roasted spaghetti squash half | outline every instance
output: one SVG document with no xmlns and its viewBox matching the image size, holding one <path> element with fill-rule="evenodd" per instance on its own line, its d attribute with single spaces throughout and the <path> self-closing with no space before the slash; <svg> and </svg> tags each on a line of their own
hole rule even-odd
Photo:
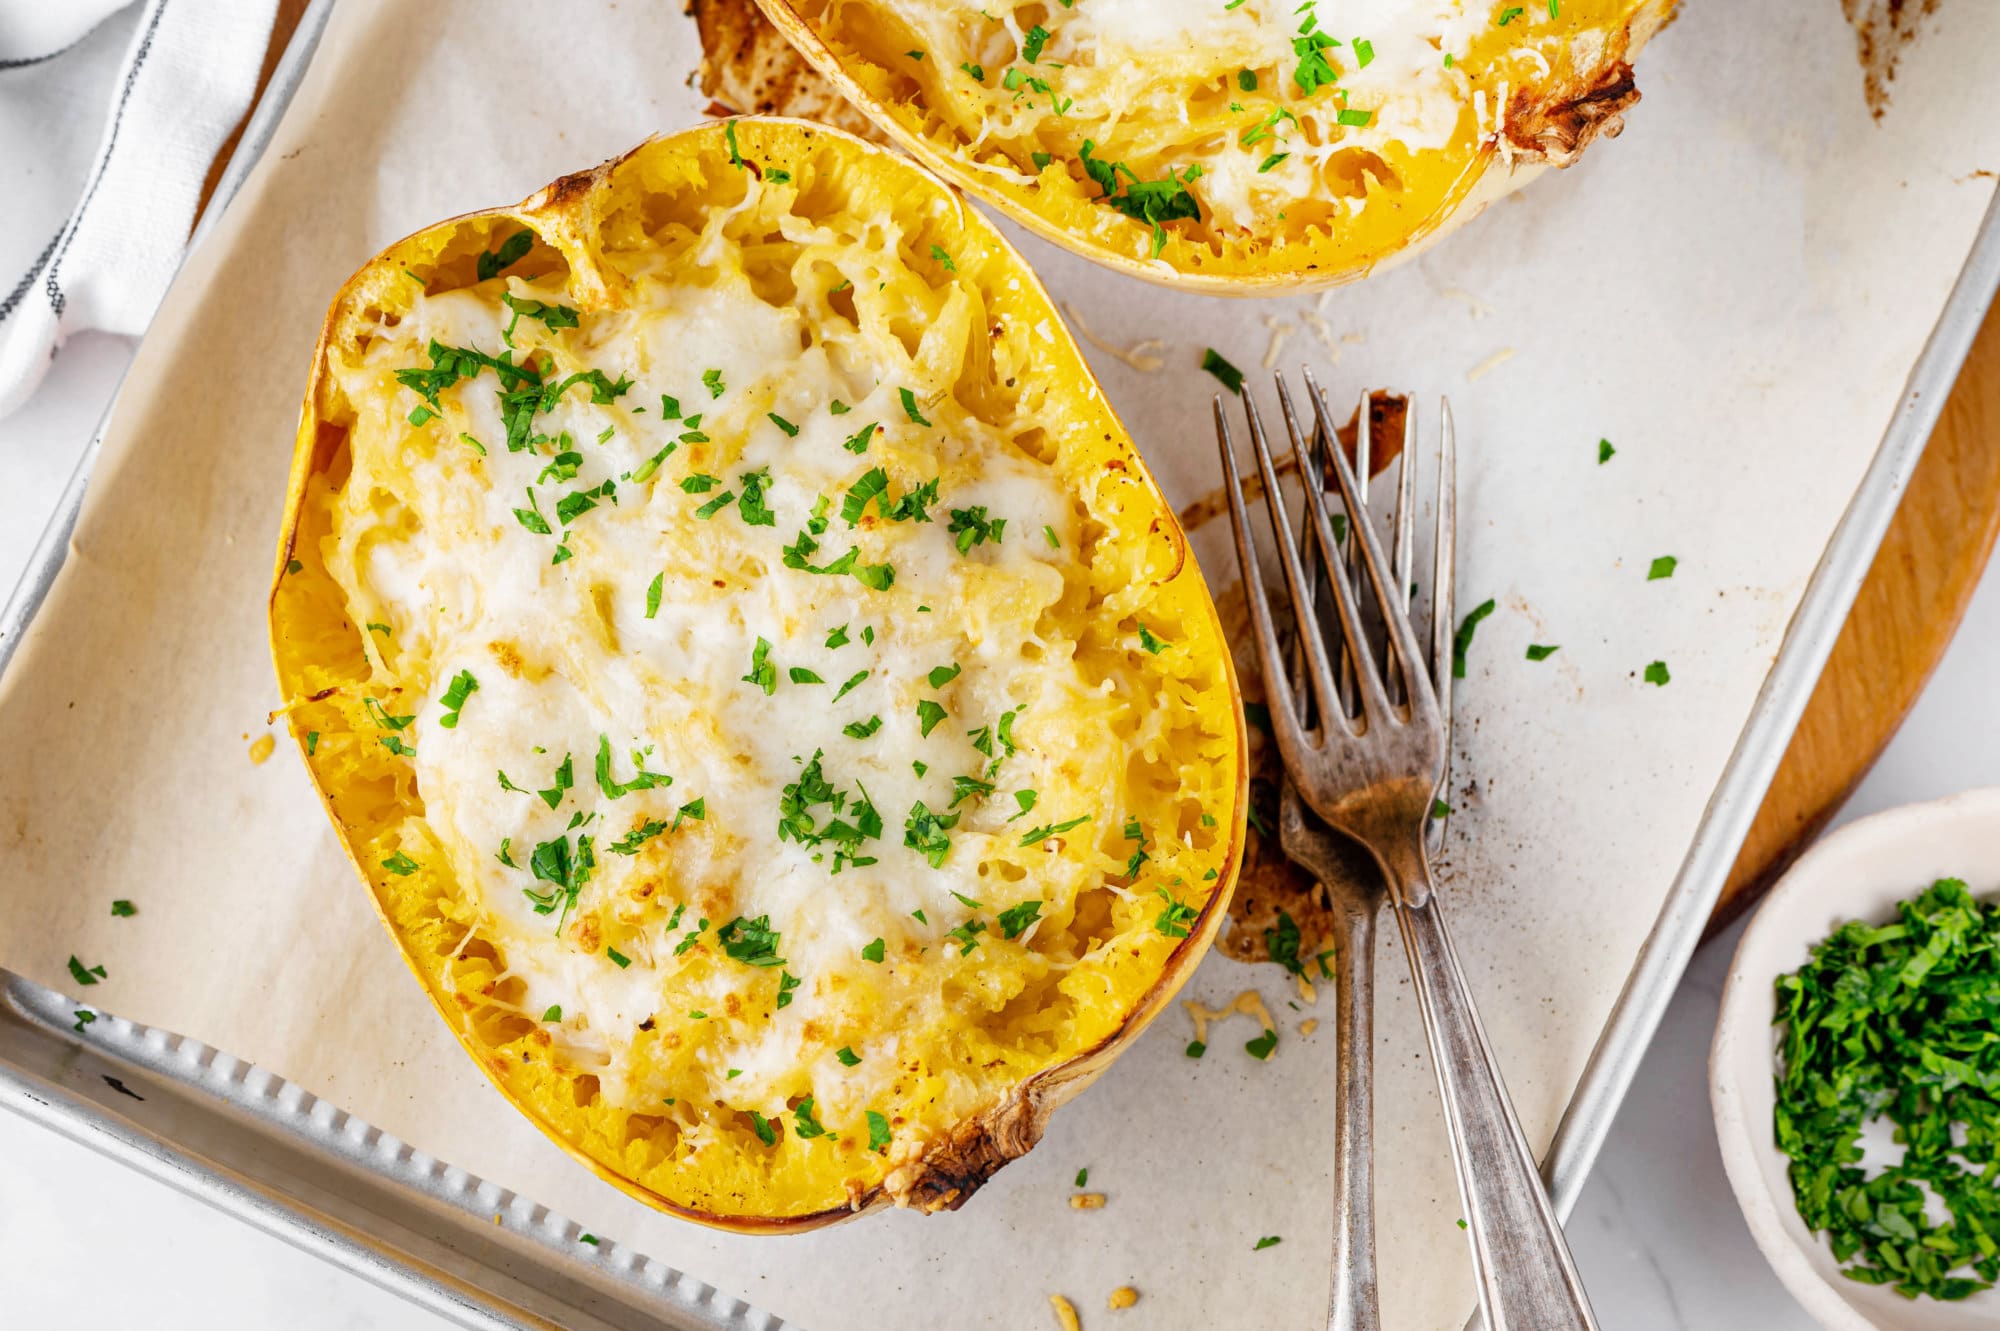
<svg viewBox="0 0 2000 1331">
<path fill-rule="evenodd" d="M 1110 1062 L 1190 974 L 1221 920 L 1243 837 L 1244 748 L 1236 686 L 1213 606 L 1174 518 L 1035 278 L 993 227 L 901 155 L 803 121 L 742 119 L 668 136 L 507 208 L 445 222 L 393 246 L 358 272 L 332 303 L 305 397 L 271 605 L 272 643 L 291 728 L 335 825 L 403 953 L 450 1025 L 501 1091 L 567 1150 L 628 1193 L 696 1220 L 748 1232 L 808 1228 L 878 1204 L 948 1209 L 1037 1140 L 1047 1114 Z"/>
<path fill-rule="evenodd" d="M 1048 239 L 1103 264 L 1165 284 L 1235 295 L 1320 287 L 1356 279 L 1440 236 L 1548 165 L 1567 165 L 1598 134 L 1616 135 L 1623 111 L 1638 99 L 1629 61 L 1672 11 L 1672 0 L 1192 0 L 755 0 L 778 28 L 890 136 L 940 173 Z"/>
</svg>

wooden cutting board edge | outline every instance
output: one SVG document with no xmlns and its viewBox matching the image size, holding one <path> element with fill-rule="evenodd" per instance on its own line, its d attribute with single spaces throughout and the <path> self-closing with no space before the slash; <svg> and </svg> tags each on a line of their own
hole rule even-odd
<svg viewBox="0 0 2000 1331">
<path fill-rule="evenodd" d="M 1917 699 L 1957 630 L 2000 532 L 2000 303 L 1987 317 L 1746 839 L 1707 928 L 1711 935 L 1751 906 L 1822 829 L 1876 760 Z M 308 1 L 280 0 L 257 91 L 260 96 Z M 201 195 L 204 206 L 240 138 L 240 125 L 219 150 Z"/>
</svg>

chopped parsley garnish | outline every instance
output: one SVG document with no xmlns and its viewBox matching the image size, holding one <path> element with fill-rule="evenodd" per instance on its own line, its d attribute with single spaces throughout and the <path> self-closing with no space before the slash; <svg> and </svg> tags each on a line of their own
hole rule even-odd
<svg viewBox="0 0 2000 1331">
<path fill-rule="evenodd" d="M 674 947 L 674 956 L 681 956 L 696 946 L 702 933 L 708 926 L 708 921 L 705 917 L 698 920 L 696 926 Z M 690 1016 L 699 1019 L 705 1018 L 705 1013 L 691 1011 Z"/>
<path fill-rule="evenodd" d="M 530 532 L 541 535 L 552 535 L 553 531 L 539 510 L 532 487 L 527 490 L 529 500 L 529 509 L 514 508 L 513 512 L 521 526 Z"/>
<path fill-rule="evenodd" d="M 954 792 L 950 807 L 955 808 L 961 803 L 970 799 L 982 798 L 995 790 L 993 783 L 968 775 L 953 776 Z"/>
<path fill-rule="evenodd" d="M 1156 655 L 1168 645 L 1166 641 L 1160 638 L 1144 623 L 1140 622 L 1137 627 L 1141 645 L 1148 653 Z"/>
<path fill-rule="evenodd" d="M 788 668 L 788 674 L 792 684 L 818 684 L 825 682 L 815 671 L 805 667 L 793 666 Z"/>
<path fill-rule="evenodd" d="M 957 825 L 960 815 L 953 813 L 938 814 L 930 810 L 921 799 L 914 803 L 905 823 L 904 845 L 924 855 L 933 868 L 941 867 L 950 850 L 949 830 Z"/>
<path fill-rule="evenodd" d="M 721 369 L 710 369 L 703 372 L 701 379 L 703 384 L 710 393 L 712 399 L 719 399 L 726 391 Z"/>
<path fill-rule="evenodd" d="M 1161 887 L 1154 890 L 1166 905 L 1153 922 L 1157 932 L 1167 937 L 1186 938 L 1190 933 L 1190 927 L 1199 914 L 1196 908 L 1175 898 L 1166 888 Z"/>
<path fill-rule="evenodd" d="M 932 244 L 930 248 L 930 256 L 942 266 L 947 272 L 956 273 L 956 266 L 950 255 L 938 245 Z"/>
<path fill-rule="evenodd" d="M 872 715 L 865 721 L 850 722 L 843 727 L 843 734 L 855 739 L 867 739 L 879 730 L 883 722 L 879 715 Z"/>
<path fill-rule="evenodd" d="M 753 648 L 750 672 L 741 678 L 744 682 L 749 682 L 759 687 L 768 696 L 775 695 L 778 679 L 776 666 L 768 659 L 773 645 L 766 639 L 759 635 Z"/>
<path fill-rule="evenodd" d="M 1186 1057 L 1193 1059 L 1199 1059 L 1205 1054 L 1206 1046 L 1204 1042 L 1199 1040 L 1189 1041 L 1184 1051 Z"/>
<path fill-rule="evenodd" d="M 864 668 L 845 680 L 837 691 L 832 701 L 837 702 L 865 680 L 870 677 L 871 671 Z"/>
<path fill-rule="evenodd" d="M 1600 438 L 1598 445 L 1598 462 L 1601 466 L 1615 456 L 1616 450 L 1608 438 Z"/>
<path fill-rule="evenodd" d="M 964 62 L 959 67 L 961 71 L 965 73 L 976 82 L 983 82 L 985 78 L 985 72 L 982 66 L 976 63 Z"/>
<path fill-rule="evenodd" d="M 1281 1243 L 1281 1236 L 1265 1236 L 1259 1238 L 1253 1246 L 1253 1251 L 1260 1251 Z"/>
<path fill-rule="evenodd" d="M 642 752 L 634 751 L 630 755 L 637 770 L 632 780 L 618 783 L 612 776 L 612 752 L 608 736 L 601 734 L 595 762 L 595 778 L 600 789 L 608 799 L 616 799 L 635 791 L 667 787 L 673 783 L 673 778 L 667 774 L 645 771 Z"/>
<path fill-rule="evenodd" d="M 892 1141 L 890 1122 L 881 1114 L 874 1110 L 867 1110 L 865 1116 L 869 1131 L 869 1149 L 879 1153 L 885 1151 Z"/>
<path fill-rule="evenodd" d="M 495 250 L 480 253 L 476 262 L 476 280 L 483 282 L 494 278 L 526 256 L 533 247 L 535 236 L 532 231 L 524 228 L 513 233 Z"/>
<path fill-rule="evenodd" d="M 830 631 L 825 638 L 824 646 L 829 649 L 834 649 L 847 644 L 850 640 L 847 631 L 847 625 L 843 624 Z"/>
<path fill-rule="evenodd" d="M 921 724 L 921 735 L 927 737 L 931 732 L 947 715 L 945 708 L 934 700 L 922 699 L 916 705 L 916 712 Z"/>
<path fill-rule="evenodd" d="M 130 917 L 136 915 L 136 906 L 128 899 L 116 899 L 111 904 L 111 914 L 115 917 Z"/>
<path fill-rule="evenodd" d="M 973 918 L 948 931 L 946 936 L 961 946 L 961 957 L 968 956 L 978 945 L 977 935 L 986 931 L 987 927 L 984 921 Z"/>
<path fill-rule="evenodd" d="M 851 1067 L 856 1066 L 862 1061 L 849 1046 L 844 1046 L 835 1052 L 835 1057 L 844 1066 Z"/>
<path fill-rule="evenodd" d="M 1000 543 L 1007 519 L 988 519 L 986 506 L 975 506 L 967 509 L 953 509 L 949 511 L 950 522 L 947 531 L 954 536 L 954 544 L 960 554 L 967 554 L 975 547 L 986 542 Z"/>
<path fill-rule="evenodd" d="M 1285 910 L 1279 909 L 1275 926 L 1264 929 L 1264 938 L 1269 959 L 1283 966 L 1287 971 L 1296 976 L 1304 975 L 1304 967 L 1299 955 L 1301 932 L 1295 920 Z"/>
<path fill-rule="evenodd" d="M 607 945 L 605 951 L 607 958 L 621 969 L 629 968 L 632 960 L 613 947 Z"/>
<path fill-rule="evenodd" d="M 779 988 L 775 1001 L 775 1008 L 780 1009 L 789 1006 L 793 998 L 793 993 L 802 983 L 799 977 L 793 976 L 787 971 L 781 971 Z"/>
<path fill-rule="evenodd" d="M 1244 379 L 1243 372 L 1212 348 L 1205 348 L 1200 368 L 1211 374 L 1233 394 L 1242 395 Z"/>
<path fill-rule="evenodd" d="M 767 412 L 767 418 L 787 435 L 796 438 L 800 432 L 800 427 L 774 412 Z"/>
<path fill-rule="evenodd" d="M 884 961 L 885 955 L 885 939 L 877 937 L 861 949 L 861 955 L 864 960 L 873 963 L 880 963 Z"/>
<path fill-rule="evenodd" d="M 646 592 L 644 617 L 649 620 L 654 619 L 660 607 L 664 584 L 664 573 L 658 573 L 650 583 Z"/>
<path fill-rule="evenodd" d="M 899 396 L 907 418 L 913 423 L 928 427 L 932 425 L 931 421 L 924 417 L 918 405 L 914 393 L 906 387 L 898 390 Z"/>
<path fill-rule="evenodd" d="M 1466 678 L 1466 656 L 1479 623 L 1494 612 L 1497 602 L 1490 598 L 1477 606 L 1462 619 L 1454 634 L 1452 658 L 1452 674 L 1455 679 Z"/>
<path fill-rule="evenodd" d="M 780 791 L 778 837 L 813 849 L 829 842 L 833 844 L 833 872 L 837 874 L 843 867 L 876 864 L 876 858 L 859 854 L 863 841 L 879 839 L 884 827 L 883 819 L 864 789 L 858 786 L 859 795 L 851 795 L 831 783 L 824 775 L 821 751 L 816 749 L 811 760 L 803 765 L 798 779 Z M 819 825 L 814 812 L 823 805 L 831 812 L 826 825 Z"/>
<path fill-rule="evenodd" d="M 546 1023 L 560 1022 L 563 1018 L 563 1010 L 560 1004 L 548 1006 L 542 1015 L 541 1020 Z"/>
<path fill-rule="evenodd" d="M 760 1141 L 767 1146 L 774 1146 L 776 1142 L 776 1135 L 774 1125 L 757 1110 L 748 1110 L 755 1132 Z"/>
<path fill-rule="evenodd" d="M 1050 31 L 1037 23 L 1024 34 L 1021 50 L 1021 58 L 1030 64 L 1038 64 L 1044 46 L 1051 36 Z"/>
<path fill-rule="evenodd" d="M 1658 686 L 1664 686 L 1670 682 L 1670 672 L 1665 662 L 1657 660 L 1645 666 L 1643 676 L 1645 682 Z"/>
<path fill-rule="evenodd" d="M 844 441 L 842 446 L 845 450 L 858 455 L 865 453 L 873 433 L 879 426 L 875 423 L 870 423 L 863 426 L 853 435 Z"/>
<path fill-rule="evenodd" d="M 461 670 L 455 674 L 441 700 L 444 707 L 448 709 L 440 718 L 440 725 L 446 729 L 453 729 L 457 727 L 462 709 L 469 696 L 479 688 L 477 680 L 469 671 Z"/>
<path fill-rule="evenodd" d="M 579 327 L 578 309 L 561 304 L 521 299 L 503 291 L 501 298 L 504 305 L 514 313 L 501 335 L 507 346 L 513 346 L 513 333 L 520 319 L 525 317 L 541 322 L 550 331 Z"/>
<path fill-rule="evenodd" d="M 1038 799 L 1038 792 L 1032 789 L 1023 789 L 1014 792 L 1014 797 L 1019 807 L 1017 813 L 1009 818 L 1009 822 L 1017 820 L 1032 811 Z"/>
<path fill-rule="evenodd" d="M 927 677 L 930 687 L 934 689 L 940 689 L 958 676 L 961 672 L 962 666 L 955 662 L 947 666 L 934 667 L 928 673 Z"/>
<path fill-rule="evenodd" d="M 721 494 L 701 505 L 695 511 L 695 517 L 704 520 L 711 519 L 718 513 L 729 506 L 735 499 L 734 491 L 725 490 Z"/>
<path fill-rule="evenodd" d="M 1671 556 L 1655 557 L 1651 562 L 1648 573 L 1648 581 L 1672 578 L 1677 567 L 1677 557 Z"/>
<path fill-rule="evenodd" d="M 771 481 L 768 467 L 755 471 L 741 474 L 738 479 L 743 488 L 739 504 L 739 512 L 745 524 L 755 526 L 775 526 L 775 515 L 765 502 L 765 488 Z"/>
<path fill-rule="evenodd" d="M 701 473 L 694 473 L 682 479 L 678 484 L 684 493 L 693 494 L 706 493 L 721 483 L 718 477 Z"/>
<path fill-rule="evenodd" d="M 1018 844 L 1024 847 L 1036 844 L 1052 836 L 1067 832 L 1091 820 L 1092 815 L 1084 815 L 1064 822 L 1037 826 L 1022 836 Z"/>
<path fill-rule="evenodd" d="M 785 966 L 785 959 L 776 953 L 780 943 L 780 933 L 770 928 L 768 915 L 762 915 L 753 920 L 738 917 L 721 926 L 715 936 L 723 945 L 726 955 L 749 966 L 764 968 Z"/>
<path fill-rule="evenodd" d="M 552 777 L 552 787 L 540 790 L 536 792 L 552 811 L 560 804 L 565 792 L 573 788 L 574 781 L 572 756 L 567 753 Z M 501 776 L 505 782 L 504 772 Z"/>
<path fill-rule="evenodd" d="M 537 845 L 530 859 L 530 870 L 536 880 L 550 884 L 550 890 L 544 893 L 523 889 L 537 914 L 556 913 L 559 905 L 563 914 L 558 919 L 558 929 L 596 866 L 591 835 L 576 836 L 573 846 L 567 834 Z"/>
<path fill-rule="evenodd" d="M 1245 1050 L 1258 1060 L 1266 1060 L 1275 1049 L 1277 1042 L 1277 1035 L 1274 1030 L 1266 1029 L 1261 1035 L 1245 1043 Z"/>
<path fill-rule="evenodd" d="M 654 819 L 646 819 L 637 827 L 607 847 L 610 852 L 628 856 L 636 855 L 645 842 L 667 831 L 669 826 L 665 823 Z"/>
<path fill-rule="evenodd" d="M 1193 165 L 1180 172 L 1169 166 L 1165 179 L 1143 182 L 1125 162 L 1107 163 L 1092 156 L 1097 144 L 1086 138 L 1080 148 L 1080 160 L 1086 175 L 1104 191 L 1097 200 L 1134 220 L 1151 225 L 1153 257 L 1163 250 L 1167 237 L 1163 224 L 1168 221 L 1200 218 L 1200 207 L 1186 184 L 1202 176 L 1201 166 Z"/>
<path fill-rule="evenodd" d="M 1364 109 L 1352 108 L 1341 108 L 1336 114 L 1336 122 L 1342 126 L 1358 128 L 1366 127 L 1372 122 L 1373 112 Z"/>
<path fill-rule="evenodd" d="M 996 918 L 1006 939 L 1015 939 L 1038 920 L 1042 903 L 1037 900 L 1028 900 L 1000 912 Z"/>
<path fill-rule="evenodd" d="M 1254 70 L 1246 69 L 1239 70 L 1237 77 L 1238 88 L 1242 91 L 1247 92 L 1256 91 L 1258 87 L 1258 78 Z"/>
<path fill-rule="evenodd" d="M 81 986 L 91 986 L 108 977 L 105 966 L 85 967 L 73 953 L 67 963 L 68 970 L 74 980 Z"/>
<path fill-rule="evenodd" d="M 795 1135 L 802 1139 L 811 1139 L 826 1135 L 827 1130 L 816 1120 L 814 1098 L 808 1095 L 803 1097 L 793 1110 L 795 1122 Z"/>
<path fill-rule="evenodd" d="M 405 853 L 400 851 L 381 861 L 382 867 L 399 876 L 409 876 L 419 869 L 420 865 Z"/>
</svg>

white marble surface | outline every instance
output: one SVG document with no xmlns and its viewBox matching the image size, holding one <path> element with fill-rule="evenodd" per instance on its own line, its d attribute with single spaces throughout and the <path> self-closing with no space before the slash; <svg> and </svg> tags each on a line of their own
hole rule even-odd
<svg viewBox="0 0 2000 1331">
<path fill-rule="evenodd" d="M 295 1331 L 433 1331 L 445 1321 L 20 1119 L 0 1114 L 0 1307 L 9 1326 L 93 1325 L 214 1331 L 284 1326 Z M 1722 1174 L 1707 1104 L 1704 1063 L 1733 932 L 1697 954 L 1570 1223 L 1571 1239 L 1604 1326 L 1627 1331 L 1691 1331 L 1722 1327 L 1809 1331 L 1813 1324 L 1775 1281 L 1747 1234 Z M 2000 702 L 1990 689 L 1991 663 L 2000 653 L 2000 575 L 1989 574 L 1956 643 L 1907 724 L 1843 813 L 1843 818 L 2000 780 Z M 118 338 L 83 338 L 64 351 L 34 403 L 0 425 L 0 587 L 11 587 L 131 350 Z"/>
</svg>

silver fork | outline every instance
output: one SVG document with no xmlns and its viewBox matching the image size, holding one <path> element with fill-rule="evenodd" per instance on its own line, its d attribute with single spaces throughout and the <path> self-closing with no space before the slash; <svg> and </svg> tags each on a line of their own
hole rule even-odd
<svg viewBox="0 0 2000 1331">
<path fill-rule="evenodd" d="M 1338 634 L 1330 639 L 1314 606 L 1313 586 L 1291 525 L 1273 457 L 1253 399 L 1243 401 L 1303 654 L 1304 686 L 1293 687 L 1251 530 L 1227 415 L 1218 396 L 1214 412 L 1234 532 L 1279 747 L 1290 784 L 1307 807 L 1368 850 L 1386 880 L 1412 971 L 1443 1105 L 1473 1256 L 1480 1306 L 1488 1331 L 1595 1331 L 1595 1320 L 1471 1000 L 1432 884 L 1429 857 L 1433 804 L 1446 768 L 1445 724 L 1431 673 L 1450 678 L 1449 642 L 1434 628 L 1434 650 L 1428 669 L 1405 607 L 1410 582 L 1392 576 L 1366 512 L 1353 470 L 1338 447 L 1326 448 L 1350 521 L 1348 530 L 1382 627 L 1379 665 L 1350 572 L 1343 568 L 1317 467 L 1300 467 L 1311 536 L 1337 611 Z M 1281 377 L 1277 384 L 1292 446 L 1302 460 L 1310 449 Z M 1308 370 L 1305 376 L 1320 437 L 1337 438 L 1324 396 Z M 1332 654 L 1336 646 L 1351 659 L 1355 706 L 1344 704 Z M 1449 586 L 1450 528 L 1440 521 L 1436 583 Z M 1443 493 L 1451 468 L 1442 467 L 1439 517 L 1452 516 Z M 1441 425 L 1448 438 L 1453 427 L 1446 404 Z M 1433 595 L 1434 606 L 1445 606 L 1449 592 Z"/>
<path fill-rule="evenodd" d="M 1363 850 L 1308 810 L 1288 776 L 1282 786 L 1279 820 L 1280 843 L 1288 857 L 1311 873 L 1326 893 L 1336 915 L 1334 981 L 1337 1081 L 1333 1102 L 1335 1231 L 1327 1324 L 1329 1331 L 1379 1331 L 1380 1317 L 1373 1220 L 1372 1129 L 1372 1079 L 1375 925 L 1384 892 L 1382 879 Z M 1454 459 L 1448 430 L 1442 437 L 1439 458 L 1438 569 L 1433 601 L 1433 660 L 1448 660 L 1453 611 L 1451 593 Z M 1396 586 L 1410 596 L 1414 552 L 1415 404 L 1406 402 L 1399 478 L 1394 511 Z M 1358 497 L 1366 515 L 1371 472 L 1373 391 L 1362 391 L 1356 417 L 1355 471 Z M 1322 477 L 1323 432 L 1298 430 L 1289 394 L 1280 380 L 1280 399 L 1292 437 L 1307 436 L 1310 444 L 1298 463 Z M 1449 671 L 1436 677 L 1447 756 L 1450 748 Z M 1317 543 L 1309 545 L 1310 597 L 1317 601 L 1325 573 Z M 1303 644 L 1294 634 L 1287 677 L 1296 691 L 1303 681 Z M 1353 658 L 1341 653 L 1341 694 L 1344 707 L 1353 696 Z M 1440 845 L 1445 820 L 1435 816 L 1428 825 L 1432 851 Z M 1351 576 L 1359 546 L 1351 541 L 1344 547 Z"/>
</svg>

